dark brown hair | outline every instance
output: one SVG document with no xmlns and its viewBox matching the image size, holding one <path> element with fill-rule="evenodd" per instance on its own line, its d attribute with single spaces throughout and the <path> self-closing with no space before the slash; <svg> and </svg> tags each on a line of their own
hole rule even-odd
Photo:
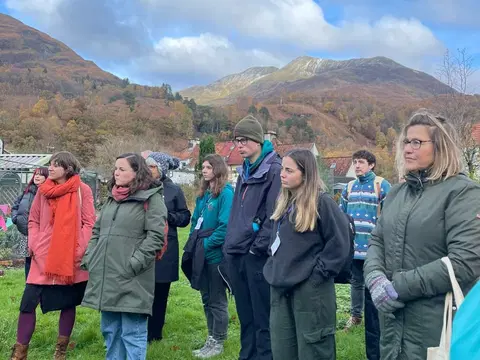
<svg viewBox="0 0 480 360">
<path fill-rule="evenodd" d="M 50 164 L 55 164 L 53 165 L 62 167 L 65 171 L 65 175 L 67 180 L 73 176 L 79 174 L 81 169 L 81 165 L 80 163 L 73 154 L 67 151 L 61 151 L 52 155 L 50 159 Z"/>
<path fill-rule="evenodd" d="M 49 175 L 48 168 L 46 167 L 40 167 L 36 169 L 35 170 L 31 179 L 27 185 L 24 192 L 25 194 L 29 192 L 30 187 L 34 184 L 34 179 L 36 174 L 39 174 L 47 179 Z"/>
<path fill-rule="evenodd" d="M 132 169 L 136 173 L 134 180 L 129 184 L 130 194 L 134 194 L 136 191 L 148 189 L 154 182 L 154 180 L 144 158 L 140 154 L 132 153 L 126 153 L 117 157 L 116 160 L 121 159 L 126 159 Z M 114 172 L 107 186 L 109 191 L 113 191 L 112 190 L 115 184 Z"/>
<path fill-rule="evenodd" d="M 374 170 L 375 168 L 376 162 L 376 158 L 374 154 L 366 150 L 359 150 L 352 155 L 352 160 L 356 160 L 363 159 L 367 161 L 368 165 L 373 165 L 375 166 L 371 169 Z"/>
<path fill-rule="evenodd" d="M 227 165 L 224 159 L 219 155 L 215 154 L 211 154 L 204 157 L 204 162 L 207 161 L 211 165 L 213 169 L 214 177 L 215 184 L 211 191 L 213 198 L 218 197 L 226 184 L 228 180 L 228 169 Z M 203 197 L 210 186 L 210 182 L 202 179 L 199 192 L 199 196 Z"/>
</svg>

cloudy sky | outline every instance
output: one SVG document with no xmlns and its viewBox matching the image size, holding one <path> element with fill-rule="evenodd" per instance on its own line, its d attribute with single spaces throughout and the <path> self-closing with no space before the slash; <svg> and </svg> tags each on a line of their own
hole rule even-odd
<svg viewBox="0 0 480 360">
<path fill-rule="evenodd" d="M 137 83 L 155 85 L 168 82 L 177 90 L 192 85 L 205 84 L 224 76 L 254 66 L 282 66 L 298 56 L 307 55 L 324 58 L 343 59 L 358 57 L 387 56 L 405 65 L 434 74 L 446 49 L 467 48 L 469 53 L 475 57 L 476 66 L 480 68 L 480 0 L 474 0 L 107 0 L 0 0 L 0 12 L 8 14 L 62 41 L 85 58 L 95 61 L 102 68 Z M 480 92 L 480 69 L 473 77 L 471 91 Z"/>
</svg>

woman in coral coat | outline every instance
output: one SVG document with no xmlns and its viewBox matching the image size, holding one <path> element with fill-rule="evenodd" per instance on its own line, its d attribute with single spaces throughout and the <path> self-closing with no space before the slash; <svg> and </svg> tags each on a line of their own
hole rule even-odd
<svg viewBox="0 0 480 360">
<path fill-rule="evenodd" d="M 67 346 L 75 322 L 76 308 L 81 303 L 88 278 L 88 272 L 80 270 L 80 263 L 89 242 L 95 220 L 95 212 L 92 192 L 88 185 L 81 182 L 79 177 L 80 165 L 77 159 L 69 152 L 60 152 L 52 156 L 49 168 L 49 176 L 45 183 L 40 186 L 31 207 L 28 227 L 29 231 L 28 246 L 32 261 L 20 307 L 17 334 L 17 340 L 10 359 L 17 360 L 26 359 L 29 343 L 34 331 L 36 320 L 35 311 L 39 303 L 43 313 L 60 310 L 59 333 L 54 359 L 65 359 Z"/>
</svg>

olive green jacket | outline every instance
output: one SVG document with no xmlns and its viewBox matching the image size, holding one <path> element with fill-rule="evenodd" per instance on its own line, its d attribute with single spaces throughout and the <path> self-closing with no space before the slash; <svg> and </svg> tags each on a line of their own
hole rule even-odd
<svg viewBox="0 0 480 360">
<path fill-rule="evenodd" d="M 443 322 L 444 300 L 446 292 L 452 290 L 446 266 L 442 263 L 441 258 L 446 256 L 450 258 L 458 281 L 465 291 L 470 289 L 480 274 L 480 186 L 462 174 L 446 180 L 433 183 L 423 182 L 417 177 L 409 176 L 406 183 L 393 187 L 386 198 L 381 216 L 370 241 L 364 268 L 365 276 L 376 269 L 383 272 L 392 282 L 399 295 L 399 300 L 405 303 L 405 308 L 394 313 L 395 319 L 391 319 L 379 313 L 381 332 L 381 359 L 392 360 L 402 359 L 415 360 L 426 359 L 427 348 L 439 345 L 441 331 Z"/>
<path fill-rule="evenodd" d="M 123 201 L 117 202 L 110 196 L 104 205 L 93 229 L 93 234 L 82 262 L 82 267 L 89 271 L 89 279 L 82 305 L 101 311 L 122 312 L 151 314 L 154 296 L 155 278 L 155 262 L 156 252 L 162 248 L 164 237 L 164 230 L 167 217 L 167 210 L 164 203 L 162 186 L 147 190 L 140 190 Z"/>
</svg>

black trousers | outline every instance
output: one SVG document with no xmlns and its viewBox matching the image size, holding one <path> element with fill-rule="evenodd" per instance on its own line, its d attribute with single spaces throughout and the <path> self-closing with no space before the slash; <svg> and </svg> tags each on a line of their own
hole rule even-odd
<svg viewBox="0 0 480 360">
<path fill-rule="evenodd" d="M 26 257 L 25 260 L 25 277 L 27 280 L 29 272 L 30 271 L 31 263 L 32 260 L 31 257 Z"/>
<path fill-rule="evenodd" d="M 378 311 L 375 306 L 371 297 L 371 294 L 366 286 L 364 289 L 364 311 L 365 333 L 366 355 L 368 360 L 380 360 L 380 328 L 378 316 Z M 354 260 L 352 265 L 353 267 L 353 271 L 357 278 L 363 282 L 363 270 L 364 260 Z"/>
<path fill-rule="evenodd" d="M 149 317 L 148 322 L 148 342 L 154 341 L 163 339 L 162 332 L 165 322 L 165 318 L 167 306 L 169 292 L 171 283 L 155 283 L 155 290 L 153 306 L 152 311 L 152 316 Z"/>
<path fill-rule="evenodd" d="M 227 261 L 231 283 L 233 290 L 238 315 L 241 327 L 241 348 L 239 356 L 239 360 L 272 360 L 271 346 L 269 325 L 270 309 L 270 287 L 263 275 L 263 268 L 268 256 L 257 256 L 249 253 L 244 255 L 234 255 L 228 256 Z"/>
<path fill-rule="evenodd" d="M 375 306 L 371 297 L 369 290 L 365 287 L 365 314 L 364 318 L 365 322 L 365 330 L 366 350 L 367 360 L 380 360 L 380 328 L 378 315 L 378 311 Z"/>
</svg>

